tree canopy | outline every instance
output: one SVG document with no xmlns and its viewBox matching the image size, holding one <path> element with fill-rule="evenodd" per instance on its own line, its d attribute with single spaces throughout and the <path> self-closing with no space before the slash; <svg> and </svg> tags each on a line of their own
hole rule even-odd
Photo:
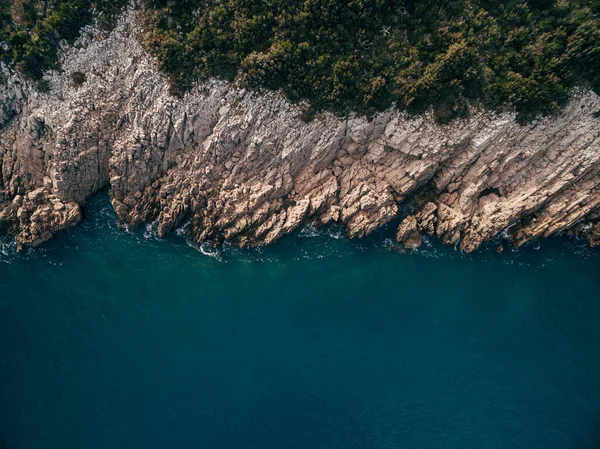
<svg viewBox="0 0 600 449">
<path fill-rule="evenodd" d="M 0 0 L 0 61 L 14 63 L 20 71 L 31 78 L 40 80 L 45 70 L 58 68 L 58 53 L 60 41 L 72 42 L 78 37 L 81 27 L 91 23 L 96 15 L 101 25 L 106 26 L 120 11 L 128 0 Z"/>
<path fill-rule="evenodd" d="M 443 122 L 467 115 L 471 104 L 497 110 L 515 110 L 522 121 L 558 111 L 569 99 L 575 86 L 586 85 L 600 91 L 600 0 L 242 0 L 141 0 L 145 27 L 144 45 L 157 59 L 160 69 L 168 74 L 173 94 L 182 94 L 196 82 L 213 76 L 233 80 L 237 75 L 241 82 L 252 88 L 280 89 L 293 101 L 308 100 L 312 112 L 330 110 L 342 115 L 352 112 L 370 115 L 395 105 L 412 113 L 420 113 L 433 106 L 437 120 Z M 57 38 L 74 39 L 79 25 L 91 21 L 91 11 L 101 12 L 106 18 L 123 6 L 124 1 L 95 0 L 14 0 L 23 8 L 0 7 L 1 40 L 7 42 L 13 53 L 9 55 L 26 74 L 36 77 L 47 67 L 54 68 Z M 30 5 L 39 5 L 33 13 Z"/>
</svg>

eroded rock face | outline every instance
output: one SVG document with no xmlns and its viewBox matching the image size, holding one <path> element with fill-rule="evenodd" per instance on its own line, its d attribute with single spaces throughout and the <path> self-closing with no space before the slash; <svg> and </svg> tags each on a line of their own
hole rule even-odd
<svg viewBox="0 0 600 449">
<path fill-rule="evenodd" d="M 361 237 L 400 216 L 405 203 L 416 210 L 401 223 L 397 237 L 411 248 L 419 243 L 421 231 L 470 251 L 509 226 L 514 243 L 519 245 L 531 239 L 564 231 L 587 234 L 593 244 L 600 242 L 600 120 L 592 116 L 600 107 L 600 99 L 591 92 L 581 92 L 561 115 L 520 127 L 511 115 L 475 112 L 470 119 L 443 126 L 436 125 L 430 116 L 412 118 L 395 110 L 383 113 L 371 120 L 354 117 L 343 119 L 325 113 L 309 123 L 302 122 L 299 109 L 276 93 L 248 92 L 235 84 L 213 81 L 199 86 L 180 100 L 169 95 L 166 81 L 136 41 L 135 13 L 129 12 L 109 37 L 96 36 L 90 28 L 76 46 L 65 49 L 61 72 L 48 75 L 50 93 L 41 94 L 3 66 L 4 85 L 0 85 L 0 231 L 14 235 L 21 245 L 36 244 L 80 220 L 79 204 L 101 188 L 110 184 L 112 203 L 122 223 L 137 224 L 157 219 L 161 236 L 188 222 L 190 235 L 199 242 L 228 239 L 241 244 L 267 244 L 291 232 L 310 219 L 322 224 L 337 222 L 344 224 L 350 237 Z M 75 71 L 86 73 L 86 83 L 76 87 L 69 80 Z"/>
</svg>

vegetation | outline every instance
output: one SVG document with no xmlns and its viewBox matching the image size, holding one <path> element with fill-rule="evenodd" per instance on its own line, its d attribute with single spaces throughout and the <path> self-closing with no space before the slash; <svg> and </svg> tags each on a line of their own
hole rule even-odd
<svg viewBox="0 0 600 449">
<path fill-rule="evenodd" d="M 71 43 L 77 38 L 81 27 L 91 23 L 96 13 L 101 24 L 107 26 L 111 20 L 127 2 L 126 0 L 0 0 L 0 61 L 7 62 L 13 62 L 21 72 L 35 80 L 40 80 L 45 70 L 58 68 L 57 56 L 61 39 Z"/>
<path fill-rule="evenodd" d="M 74 86 L 79 87 L 83 85 L 87 80 L 85 73 L 78 71 L 71 73 L 71 76 L 72 82 Z"/>
<path fill-rule="evenodd" d="M 412 113 L 420 113 L 433 106 L 437 120 L 443 123 L 468 114 L 470 105 L 476 104 L 497 110 L 517 110 L 520 120 L 530 120 L 540 114 L 552 114 L 567 102 L 575 85 L 588 85 L 600 92 L 600 0 L 226 0 L 140 0 L 144 5 L 146 30 L 145 45 L 157 58 L 160 69 L 168 73 L 173 93 L 182 95 L 194 82 L 212 77 L 232 79 L 238 75 L 247 86 L 282 90 L 292 100 L 309 100 L 312 112 L 328 109 L 343 115 L 353 111 L 369 115 L 394 105 Z M 12 59 L 25 74 L 40 78 L 43 69 L 56 67 L 56 55 L 59 39 L 73 40 L 80 26 L 91 21 L 91 11 L 98 11 L 108 18 L 122 7 L 126 0 L 0 0 L 0 40 L 8 43 L 9 51 L 0 52 L 0 57 Z M 22 5 L 20 12 L 8 5 Z"/>
</svg>

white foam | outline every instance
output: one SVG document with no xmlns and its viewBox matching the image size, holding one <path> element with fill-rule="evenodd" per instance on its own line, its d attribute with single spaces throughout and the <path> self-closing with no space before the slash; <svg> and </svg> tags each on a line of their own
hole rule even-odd
<svg viewBox="0 0 600 449">
<path fill-rule="evenodd" d="M 158 239 L 158 219 L 157 219 L 152 222 L 146 225 L 143 235 L 145 239 Z"/>
<path fill-rule="evenodd" d="M 6 263 L 10 263 L 16 255 L 16 246 L 17 248 L 16 242 L 12 239 L 7 239 L 0 240 L 0 262 Z"/>
<path fill-rule="evenodd" d="M 180 227 L 175 230 L 175 234 L 180 237 L 185 237 L 187 234 L 189 225 L 189 221 L 184 224 L 184 225 Z"/>
<path fill-rule="evenodd" d="M 188 239 L 186 241 L 187 245 L 204 255 L 212 258 L 220 262 L 223 261 L 220 250 L 211 246 L 209 242 L 205 242 L 199 245 L 192 240 Z"/>
<path fill-rule="evenodd" d="M 310 222 L 306 224 L 305 224 L 299 232 L 299 237 L 309 238 L 316 237 L 317 237 L 323 234 L 322 233 L 319 229 L 318 230 L 314 222 Z"/>
<path fill-rule="evenodd" d="M 344 228 L 338 225 L 333 225 L 329 227 L 327 232 L 328 236 L 334 239 L 338 240 L 344 237 Z"/>
</svg>

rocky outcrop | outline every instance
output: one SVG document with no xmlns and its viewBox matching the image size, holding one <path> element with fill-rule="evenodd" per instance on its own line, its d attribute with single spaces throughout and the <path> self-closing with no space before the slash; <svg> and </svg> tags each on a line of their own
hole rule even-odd
<svg viewBox="0 0 600 449">
<path fill-rule="evenodd" d="M 311 220 L 319 224 L 344 223 L 350 237 L 361 237 L 397 218 L 403 218 L 397 238 L 411 248 L 418 245 L 423 232 L 470 251 L 508 227 L 514 244 L 565 231 L 587 235 L 593 244 L 600 242 L 600 122 L 593 113 L 600 109 L 600 98 L 582 90 L 561 114 L 523 127 L 511 115 L 474 111 L 470 118 L 440 127 L 431 116 L 411 117 L 392 109 L 369 120 L 359 117 L 340 118 L 326 113 L 307 123 L 302 120 L 300 109 L 275 92 L 249 92 L 232 83 L 213 81 L 200 85 L 180 99 L 169 96 L 166 79 L 136 41 L 137 29 L 134 11 L 130 11 L 108 37 L 88 29 L 74 47 L 64 49 L 61 72 L 48 73 L 49 93 L 39 93 L 17 75 L 3 66 L 4 85 L 0 86 L 0 231 L 14 235 L 21 245 L 34 245 L 80 220 L 79 204 L 104 186 L 110 186 L 112 202 L 121 223 L 136 224 L 157 219 L 161 236 L 186 223 L 190 234 L 197 242 L 231 240 L 241 244 L 268 244 Z M 74 72 L 84 72 L 86 81 L 80 86 L 69 81 Z"/>
</svg>

